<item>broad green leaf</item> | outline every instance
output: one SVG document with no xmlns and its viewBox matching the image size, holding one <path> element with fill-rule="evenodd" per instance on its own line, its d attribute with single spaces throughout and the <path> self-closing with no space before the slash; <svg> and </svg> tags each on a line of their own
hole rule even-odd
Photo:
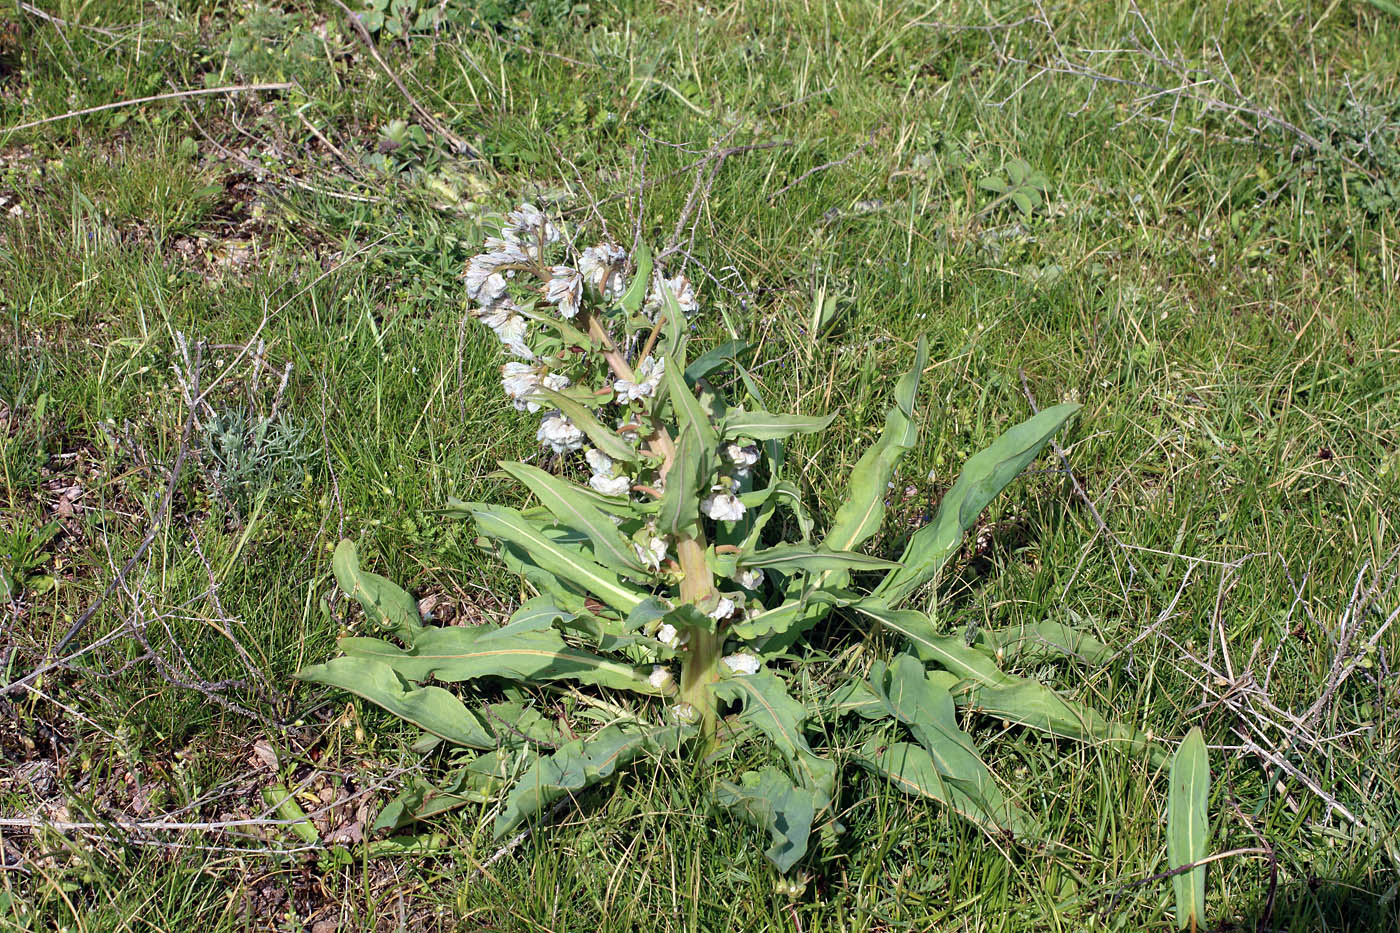
<svg viewBox="0 0 1400 933">
<path fill-rule="evenodd" d="M 706 352 L 684 369 L 685 382 L 691 385 L 730 362 L 735 362 L 738 355 L 747 352 L 753 345 L 745 341 L 732 340 L 713 348 Z"/>
<path fill-rule="evenodd" d="M 892 714 L 886 703 L 874 692 L 869 684 L 861 680 L 852 680 L 836 690 L 822 701 L 821 709 L 822 713 L 838 718 L 850 713 L 855 713 L 868 720 L 877 720 L 889 718 Z"/>
<path fill-rule="evenodd" d="M 535 394 L 538 398 L 558 408 L 578 428 L 590 439 L 597 448 L 614 460 L 628 463 L 638 457 L 637 451 L 616 433 L 602 424 L 585 405 L 559 392 L 541 386 Z"/>
<path fill-rule="evenodd" d="M 822 544 L 825 549 L 832 551 L 850 551 L 856 549 L 878 531 L 883 522 L 887 487 L 896 465 L 917 440 L 917 427 L 913 419 L 915 399 L 922 371 L 927 362 L 927 343 L 922 337 L 919 342 L 913 367 L 900 378 L 895 391 L 895 403 L 888 412 L 881 438 L 859 458 L 850 475 L 849 497 L 841 506 Z M 844 588 L 850 576 L 846 571 L 830 571 L 825 576 L 825 583 Z"/>
<path fill-rule="evenodd" d="M 812 825 L 819 805 L 824 805 L 811 789 L 799 787 L 785 774 L 773 767 L 743 773 L 739 783 L 720 782 L 715 796 L 722 807 L 736 811 L 750 823 L 768 832 L 773 842 L 764 853 L 780 872 L 788 872 L 807 852 Z"/>
<path fill-rule="evenodd" d="M 822 795 L 816 810 L 825 809 L 834 791 L 835 772 L 834 763 L 820 757 L 810 748 L 801 727 L 807 716 L 807 709 L 789 695 L 782 680 L 770 670 L 760 670 L 756 674 L 727 677 L 712 685 L 711 689 L 718 700 L 742 703 L 739 721 L 752 725 L 768 736 L 792 765 L 803 786 L 820 791 Z"/>
<path fill-rule="evenodd" d="M 959 700 L 975 712 L 998 718 L 1061 737 L 1097 744 L 1116 746 L 1126 751 L 1147 754 L 1155 767 L 1165 759 L 1164 751 L 1145 735 L 1132 727 L 1105 719 L 1095 711 L 1081 704 L 1067 700 L 1042 683 L 1022 678 L 1010 678 L 1008 683 L 992 686 L 979 685 L 971 688 Z"/>
<path fill-rule="evenodd" d="M 717 434 L 708 414 L 685 380 L 681 365 L 676 358 L 666 356 L 662 376 L 673 408 L 676 414 L 678 428 L 682 434 L 692 427 L 697 433 L 702 449 L 713 449 L 717 442 Z"/>
<path fill-rule="evenodd" d="M 592 545 L 594 556 L 604 565 L 644 583 L 651 580 L 651 575 L 639 561 L 632 543 L 625 537 L 611 519 L 580 493 L 582 489 L 536 467 L 516 462 L 501 462 L 502 469 L 528 487 L 548 510 L 561 522 L 585 533 Z"/>
<path fill-rule="evenodd" d="M 681 727 L 665 727 L 648 731 L 639 731 L 612 724 L 589 737 L 573 740 L 547 757 L 542 757 L 523 773 L 508 795 L 494 824 L 494 834 L 499 837 L 527 819 L 534 817 L 556 800 L 604 780 L 649 748 L 668 748 L 676 745 L 687 732 Z"/>
<path fill-rule="evenodd" d="M 518 681 L 546 681 L 563 679 L 649 694 L 657 694 L 642 671 L 580 649 L 569 647 L 556 630 L 510 630 L 479 626 L 450 626 L 426 628 L 408 651 L 382 640 L 367 638 L 343 638 L 339 644 L 347 656 L 372 659 L 389 666 L 403 678 L 420 683 L 431 677 L 443 682 L 460 682 L 486 677 L 497 677 Z"/>
<path fill-rule="evenodd" d="M 1189 732 L 1173 757 L 1170 769 L 1167 814 L 1168 869 L 1177 869 L 1205 859 L 1209 833 L 1207 809 L 1210 779 L 1208 754 L 1201 730 L 1197 726 Z M 1200 866 L 1171 877 L 1175 897 L 1178 929 L 1189 929 L 1193 932 L 1204 927 L 1206 867 Z"/>
<path fill-rule="evenodd" d="M 644 242 L 637 244 L 635 251 L 636 272 L 630 285 L 620 300 L 619 305 L 630 314 L 639 313 L 645 301 L 650 286 L 653 260 L 649 247 Z"/>
<path fill-rule="evenodd" d="M 588 612 L 588 595 L 585 589 L 560 578 L 536 564 L 523 549 L 507 542 L 482 537 L 477 539 L 478 545 L 492 550 L 510 571 L 523 577 L 551 600 L 571 613 L 580 614 Z"/>
<path fill-rule="evenodd" d="M 514 613 L 500 631 L 531 631 L 551 628 L 556 621 L 563 622 L 573 621 L 575 614 L 559 606 L 547 596 L 540 596 L 527 600 Z"/>
<path fill-rule="evenodd" d="M 1089 665 L 1100 665 L 1108 662 L 1113 656 L 1113 651 L 1092 636 L 1064 623 L 1047 620 L 1041 622 L 1016 625 L 996 630 L 980 630 L 974 642 L 975 646 L 994 656 L 998 655 L 1005 664 L 1057 654 L 1076 658 Z"/>
<path fill-rule="evenodd" d="M 757 441 L 782 440 L 794 434 L 818 433 L 829 426 L 836 417 L 835 413 L 825 416 L 803 416 L 783 414 L 774 414 L 764 411 L 730 410 L 722 420 L 721 435 L 728 440 L 747 438 Z"/>
<path fill-rule="evenodd" d="M 1001 671 L 991 659 L 981 652 L 969 646 L 958 636 L 937 634 L 926 614 L 912 610 L 891 610 L 872 600 L 863 600 L 850 604 L 852 608 L 876 621 L 889 630 L 907 638 L 911 647 L 922 660 L 934 662 L 961 678 L 983 684 L 996 686 L 1014 683 L 1016 679 Z"/>
<path fill-rule="evenodd" d="M 360 603 L 371 623 L 384 630 L 392 632 L 410 643 L 422 626 L 416 600 L 386 577 L 361 569 L 358 562 L 356 545 L 348 539 L 343 539 L 336 548 L 332 560 L 332 570 L 342 590 Z"/>
<path fill-rule="evenodd" d="M 388 665 L 367 657 L 338 657 L 324 663 L 306 668 L 296 674 L 297 679 L 333 686 L 364 698 L 393 714 L 451 742 L 475 748 L 494 748 L 497 740 L 476 714 L 468 709 L 454 694 L 440 687 L 416 687 L 405 682 Z"/>
<path fill-rule="evenodd" d="M 687 339 L 686 315 L 677 302 L 674 292 L 669 288 L 664 287 L 659 290 L 661 294 L 664 332 L 665 336 L 660 349 L 660 354 L 680 358 Z"/>
<path fill-rule="evenodd" d="M 942 777 L 956 784 L 1002 825 L 1023 833 L 1029 821 L 1024 812 L 1007 800 L 990 772 L 979 756 L 971 739 L 957 724 L 954 700 L 946 689 L 930 681 L 921 662 L 909 655 L 901 655 L 887 668 L 877 661 L 871 668 L 871 685 L 875 694 L 883 701 L 892 715 L 909 729 L 916 739 L 929 753 L 934 766 Z"/>
<path fill-rule="evenodd" d="M 801 544 L 781 544 L 758 552 L 741 556 L 739 563 L 743 567 L 772 569 L 785 573 L 800 571 L 808 572 L 888 569 L 898 567 L 896 563 L 876 557 L 848 551 L 838 552 Z"/>
<path fill-rule="evenodd" d="M 872 594 L 892 606 L 897 605 L 922 584 L 933 578 L 958 549 L 965 531 L 972 526 L 991 500 L 1021 473 L 1080 406 L 1076 404 L 1064 404 L 1047 409 L 1005 432 L 989 447 L 968 460 L 954 485 L 943 498 L 933 521 L 914 534 L 901 557 L 902 569 L 890 573 Z"/>
<path fill-rule="evenodd" d="M 999 837 L 1015 829 L 1002 824 L 973 797 L 953 783 L 941 777 L 928 751 L 921 746 L 911 743 L 888 743 L 878 737 L 865 743 L 854 758 L 857 764 L 888 779 L 905 794 L 928 799 L 947 807 L 990 835 Z M 1022 831 L 1023 836 L 1035 834 Z"/>
<path fill-rule="evenodd" d="M 599 565 L 583 550 L 553 541 L 515 510 L 499 506 L 472 504 L 471 510 L 479 531 L 489 539 L 504 541 L 517 546 L 520 555 L 546 572 L 575 585 L 592 594 L 604 603 L 625 614 L 642 602 L 646 595 L 626 585 L 610 570 Z"/>
<path fill-rule="evenodd" d="M 754 639 L 784 635 L 796 627 L 800 629 L 809 626 L 824 617 L 830 610 L 828 606 L 811 604 L 795 600 L 789 600 L 777 606 L 765 610 L 732 624 L 730 631 L 737 637 L 744 639 Z"/>
<path fill-rule="evenodd" d="M 514 776 L 539 757 L 538 753 L 527 747 L 493 749 L 482 753 L 464 766 L 457 767 L 436 783 L 412 775 L 403 790 L 380 811 L 371 830 L 398 829 L 414 821 L 425 820 L 468 804 L 482 804 L 494 802 Z"/>
<path fill-rule="evenodd" d="M 674 536 L 690 531 L 698 521 L 702 477 L 709 474 L 704 467 L 706 451 L 700 439 L 698 429 L 691 425 L 681 432 L 672 466 L 667 476 L 657 520 L 658 532 Z"/>
</svg>

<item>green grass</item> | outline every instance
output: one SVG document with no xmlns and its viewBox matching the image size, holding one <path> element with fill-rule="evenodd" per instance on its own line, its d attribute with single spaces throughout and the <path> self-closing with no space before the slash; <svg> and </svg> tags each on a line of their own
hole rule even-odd
<svg viewBox="0 0 1400 933">
<path fill-rule="evenodd" d="M 461 527 L 433 513 L 450 498 L 518 497 L 493 464 L 534 453 L 533 424 L 502 403 L 492 338 L 463 319 L 462 264 L 482 238 L 478 215 L 528 198 L 552 203 L 583 235 L 667 240 L 695 189 L 694 164 L 713 146 L 776 146 L 733 153 L 707 183 L 682 237 L 705 307 L 699 342 L 747 338 L 772 409 L 839 413 L 834 434 L 792 450 L 813 509 L 828 516 L 920 335 L 930 342 L 921 441 L 902 469 L 878 552 L 894 553 L 972 453 L 1029 411 L 1021 374 L 1042 406 L 1075 397 L 1086 405 L 1066 446 L 1109 536 L 1047 458 L 992 506 L 977 542 L 926 598 L 950 631 L 1054 618 L 1079 623 L 1122 654 L 1105 668 L 1033 662 L 1028 669 L 1104 712 L 1174 741 L 1199 724 L 1213 747 L 1212 850 L 1272 846 L 1278 874 L 1269 929 L 1364 930 L 1393 927 L 1400 851 L 1393 629 L 1321 710 L 1326 753 L 1266 738 L 1366 826 L 1358 830 L 1306 786 L 1244 751 L 1211 669 L 1253 675 L 1281 708 L 1301 712 L 1323 692 L 1355 579 L 1400 547 L 1400 349 L 1396 202 L 1371 175 L 1393 179 L 1400 22 L 1376 5 L 1303 2 L 1047 6 L 1052 32 L 1015 7 L 849 3 L 482 5 L 438 34 L 380 41 L 383 56 L 425 108 L 475 147 L 474 159 L 431 148 L 377 153 L 381 125 L 420 118 L 329 7 L 93 2 L 45 7 L 64 27 L 10 6 L 21 37 L 0 78 L 0 128 L 116 101 L 194 87 L 294 80 L 293 91 L 194 98 L 80 116 L 0 137 L 0 253 L 0 531 L 64 521 L 42 564 L 61 584 L 5 610 L 4 681 L 35 668 L 138 546 L 160 502 L 184 427 L 177 334 L 203 350 L 212 411 L 281 412 L 305 437 L 293 458 L 302 477 L 232 510 L 201 460 L 188 461 L 164 524 L 128 582 L 85 627 L 74 648 L 136 623 L 162 658 L 183 650 L 177 671 L 154 666 L 137 640 L 117 636 L 0 706 L 0 816 L 62 804 L 71 819 L 215 820 L 256 816 L 274 779 L 363 790 L 419 764 L 406 733 L 376 711 L 289 677 L 332 653 L 345 606 L 331 598 L 329 551 L 341 536 L 359 539 L 366 564 L 461 614 L 500 617 L 522 594 Z M 756 833 L 706 811 L 703 768 L 664 762 L 592 792 L 490 867 L 489 811 L 470 809 L 440 822 L 447 854 L 341 863 L 268 853 L 269 840 L 211 833 L 3 835 L 25 868 L 0 872 L 0 929 L 300 929 L 326 918 L 352 929 L 1174 929 L 1168 880 L 1134 883 L 1165 870 L 1165 774 L 1113 753 L 976 723 L 992 768 L 1047 826 L 1046 851 L 1000 850 L 968 825 L 860 775 L 839 802 L 846 834 L 823 841 L 798 898 L 779 896 Z M 1219 928 L 1248 929 L 1269 910 L 1270 863 L 1254 854 L 1212 864 L 1207 899 Z M 1315 137 L 1343 122 L 1371 147 L 1318 149 L 1279 125 L 1072 70 L 1177 88 L 1167 57 L 1221 78 L 1197 93 L 1271 112 Z M 1017 157 L 1050 177 L 1049 201 L 1028 218 L 977 184 Z M 810 302 L 822 286 L 848 310 L 829 336 L 809 334 Z M 897 646 L 838 626 L 850 663 Z M 1359 625 L 1366 639 L 1397 606 L 1391 591 Z M 277 749 L 279 776 L 249 758 L 256 740 Z M 253 718 L 186 685 L 204 680 Z"/>
</svg>

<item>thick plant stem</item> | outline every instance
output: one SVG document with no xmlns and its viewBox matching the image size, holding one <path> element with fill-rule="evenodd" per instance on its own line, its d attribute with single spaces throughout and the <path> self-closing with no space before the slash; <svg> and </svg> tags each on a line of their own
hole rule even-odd
<svg viewBox="0 0 1400 933">
<path fill-rule="evenodd" d="M 717 711 L 714 697 L 709 687 L 717 678 L 717 666 L 723 641 L 722 634 L 698 628 L 691 628 L 682 667 L 680 698 L 682 702 L 689 703 L 699 714 L 703 740 L 707 751 L 714 743 L 717 721 Z"/>
</svg>

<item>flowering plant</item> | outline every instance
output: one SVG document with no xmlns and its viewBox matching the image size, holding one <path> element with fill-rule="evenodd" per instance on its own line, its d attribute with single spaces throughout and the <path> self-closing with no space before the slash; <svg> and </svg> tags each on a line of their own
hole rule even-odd
<svg viewBox="0 0 1400 933">
<path fill-rule="evenodd" d="M 876 725 L 850 762 L 891 779 L 900 789 L 947 805 L 989 832 L 1034 838 L 1038 827 L 989 772 L 955 716 L 958 706 L 1061 736 L 1149 747 L 1145 738 L 1000 667 L 1008 649 L 1028 639 L 1085 655 L 1103 646 L 1051 622 L 1019 632 L 985 632 L 974 642 L 939 632 L 926 614 L 899 606 L 956 554 L 964 533 L 994 496 L 1022 471 L 1079 406 L 1053 407 L 1012 428 L 969 462 L 930 523 L 915 533 L 898 562 L 859 551 L 883 523 L 886 489 L 897 462 L 915 441 L 914 401 L 927 354 L 921 341 L 912 368 L 900 379 L 880 438 L 853 469 L 849 496 L 819 536 L 799 489 L 785 474 L 784 441 L 793 435 L 820 433 L 834 418 L 770 413 L 730 343 L 688 361 L 688 323 L 700 307 L 690 282 L 658 273 L 647 250 L 598 244 L 572 256 L 555 225 L 529 204 L 511 213 L 465 272 L 474 316 L 493 331 L 511 359 L 503 365 L 503 390 L 514 407 L 539 417 L 537 436 L 552 469 L 521 463 L 500 464 L 539 501 L 529 509 L 454 501 L 452 511 L 473 520 L 485 544 L 535 591 L 503 626 L 427 625 L 411 595 L 358 565 L 354 544 L 342 541 L 333 561 L 336 577 L 384 637 L 343 637 L 341 655 L 298 676 L 352 691 L 425 730 L 424 749 L 449 742 L 449 773 L 437 783 L 414 782 L 380 815 L 379 826 L 394 827 L 472 801 L 499 801 L 494 830 L 504 833 L 561 798 L 607 777 L 644 753 L 715 752 L 739 743 L 767 741 L 772 763 L 716 784 L 716 801 L 770 833 L 769 859 L 786 873 L 807 853 L 813 826 L 833 828 L 839 767 L 812 726 L 855 715 Z M 790 659 L 811 649 L 804 636 L 833 611 L 899 635 L 907 650 L 825 696 L 798 702 Z M 566 692 L 599 727 L 583 737 L 562 734 L 519 685 Z M 745 397 L 729 400 L 707 377 L 727 367 L 738 371 Z M 794 540 L 777 540 L 779 526 L 795 528 Z"/>
</svg>

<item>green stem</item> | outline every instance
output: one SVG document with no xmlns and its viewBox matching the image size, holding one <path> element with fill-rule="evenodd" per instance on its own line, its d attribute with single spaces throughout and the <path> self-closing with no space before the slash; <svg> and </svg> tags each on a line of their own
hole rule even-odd
<svg viewBox="0 0 1400 933">
<path fill-rule="evenodd" d="M 717 667 L 723 643 L 723 634 L 697 627 L 690 629 L 681 671 L 680 696 L 682 701 L 688 703 L 699 713 L 701 728 L 707 751 L 713 745 L 717 722 L 717 710 L 714 697 L 708 686 L 718 679 Z"/>
</svg>

